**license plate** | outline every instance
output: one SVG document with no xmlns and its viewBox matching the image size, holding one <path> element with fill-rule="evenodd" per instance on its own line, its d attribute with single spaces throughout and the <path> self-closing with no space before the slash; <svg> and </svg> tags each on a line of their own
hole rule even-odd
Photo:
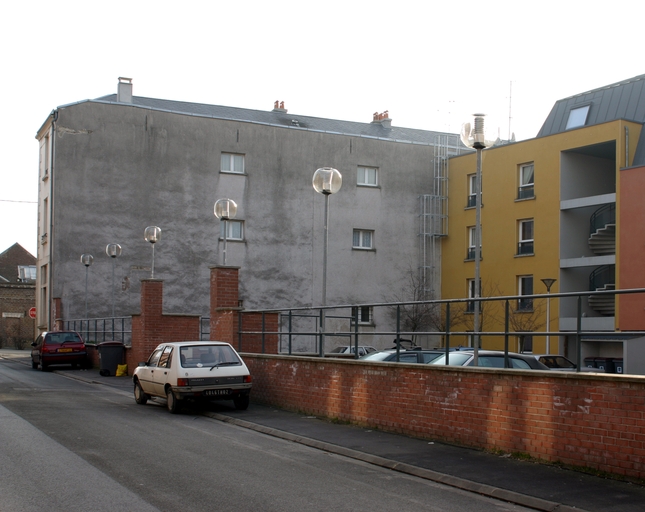
<svg viewBox="0 0 645 512">
<path fill-rule="evenodd" d="M 73 351 L 73 349 L 69 348 L 60 348 L 56 351 L 59 353 L 68 353 Z"/>
<path fill-rule="evenodd" d="M 202 393 L 207 396 L 228 395 L 230 394 L 230 390 L 226 389 L 217 389 L 213 390 L 206 390 Z"/>
</svg>

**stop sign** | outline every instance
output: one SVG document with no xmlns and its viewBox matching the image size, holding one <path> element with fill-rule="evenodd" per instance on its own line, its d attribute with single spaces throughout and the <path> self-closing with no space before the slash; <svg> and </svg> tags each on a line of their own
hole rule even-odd
<svg viewBox="0 0 645 512">
<path fill-rule="evenodd" d="M 29 309 L 29 317 L 33 319 L 37 318 L 36 317 L 36 309 L 37 308 L 33 307 Z"/>
</svg>

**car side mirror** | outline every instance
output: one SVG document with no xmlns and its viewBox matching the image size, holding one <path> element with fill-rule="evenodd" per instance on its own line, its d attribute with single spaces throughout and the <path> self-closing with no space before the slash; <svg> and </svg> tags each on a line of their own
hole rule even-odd
<svg viewBox="0 0 645 512">
<path fill-rule="evenodd" d="M 32 342 L 31 345 L 32 347 L 36 347 L 37 346 L 36 342 Z"/>
</svg>

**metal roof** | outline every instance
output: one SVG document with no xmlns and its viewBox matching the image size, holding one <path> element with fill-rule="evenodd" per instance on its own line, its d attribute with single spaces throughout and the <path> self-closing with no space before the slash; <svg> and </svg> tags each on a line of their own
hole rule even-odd
<svg viewBox="0 0 645 512">
<path fill-rule="evenodd" d="M 287 128 L 348 135 L 415 144 L 430 145 L 437 144 L 437 135 L 449 135 L 451 144 L 461 146 L 459 135 L 455 134 L 392 126 L 388 127 L 386 123 L 377 122 L 363 123 L 305 116 L 290 113 L 283 109 L 276 109 L 269 111 L 264 111 L 224 106 L 159 99 L 136 96 L 132 96 L 132 103 L 117 102 L 117 95 L 113 94 L 87 101 L 112 103 L 123 106 L 131 106 L 188 115 L 269 125 Z"/>
<path fill-rule="evenodd" d="M 567 131 L 567 124 L 571 111 L 582 107 L 589 106 L 585 122 L 577 127 L 597 125 L 603 123 L 622 119 L 641 123 L 645 122 L 645 75 L 640 75 L 629 79 L 559 100 L 555 104 L 536 137 L 542 137 Z"/>
</svg>

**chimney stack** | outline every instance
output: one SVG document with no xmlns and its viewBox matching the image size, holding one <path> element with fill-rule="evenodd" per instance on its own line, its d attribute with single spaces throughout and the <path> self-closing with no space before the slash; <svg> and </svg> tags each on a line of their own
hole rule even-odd
<svg viewBox="0 0 645 512">
<path fill-rule="evenodd" d="M 119 76 L 119 80 L 117 92 L 117 102 L 128 103 L 132 104 L 132 78 L 120 77 Z"/>
<path fill-rule="evenodd" d="M 287 109 L 285 107 L 284 101 L 275 100 L 274 105 L 273 112 L 287 113 Z"/>
<path fill-rule="evenodd" d="M 382 125 L 383 127 L 387 128 L 391 128 L 391 123 L 392 121 L 390 117 L 389 119 L 389 113 L 387 110 L 381 113 L 376 112 L 373 114 L 373 118 L 372 123 L 377 123 Z"/>
</svg>

